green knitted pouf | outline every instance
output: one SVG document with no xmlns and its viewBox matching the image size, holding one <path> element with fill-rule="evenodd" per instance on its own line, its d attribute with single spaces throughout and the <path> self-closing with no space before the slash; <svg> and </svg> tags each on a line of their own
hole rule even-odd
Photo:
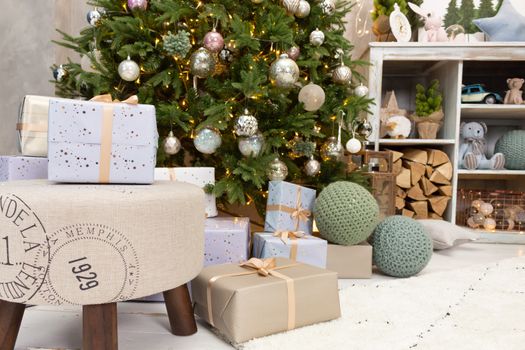
<svg viewBox="0 0 525 350">
<path fill-rule="evenodd" d="M 344 181 L 329 184 L 319 195 L 315 203 L 314 214 L 318 229 L 321 236 L 330 242 L 343 245 L 355 245 L 367 239 L 371 234 L 378 221 L 379 208 L 377 203 L 373 196 L 364 188 L 357 184 Z"/>
<path fill-rule="evenodd" d="M 503 135 L 497 142 L 496 144 L 494 153 L 503 153 L 505 157 L 505 166 L 507 169 L 518 170 L 525 170 L 525 130 L 512 130 Z"/>
<path fill-rule="evenodd" d="M 414 275 L 421 271 L 427 264 L 431 257 L 433 249 L 432 241 L 430 237 L 424 229 L 422 225 L 415 220 L 405 216 L 391 216 L 382 221 L 375 229 L 370 242 L 373 246 L 373 259 L 375 264 L 379 270 L 388 275 L 396 277 L 409 277 Z"/>
</svg>

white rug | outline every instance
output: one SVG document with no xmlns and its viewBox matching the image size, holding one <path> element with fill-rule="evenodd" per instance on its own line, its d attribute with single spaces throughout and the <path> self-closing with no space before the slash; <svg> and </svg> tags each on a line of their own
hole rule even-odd
<svg viewBox="0 0 525 350">
<path fill-rule="evenodd" d="M 342 314 L 340 319 L 258 339 L 239 345 L 240 350 L 266 350 L 271 349 L 288 350 L 337 350 L 341 349 L 362 350 L 393 350 L 404 349 L 443 350 L 525 350 L 525 256 L 487 265 L 426 275 L 419 277 L 385 282 L 363 286 L 355 285 L 340 291 Z"/>
</svg>

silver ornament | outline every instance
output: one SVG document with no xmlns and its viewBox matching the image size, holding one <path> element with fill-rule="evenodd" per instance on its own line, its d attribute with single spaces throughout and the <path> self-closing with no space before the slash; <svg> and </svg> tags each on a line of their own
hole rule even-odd
<svg viewBox="0 0 525 350">
<path fill-rule="evenodd" d="M 290 59 L 286 53 L 285 53 L 280 55 L 280 56 L 277 60 L 273 62 L 270 68 L 270 78 L 273 84 L 278 87 L 283 88 L 290 88 L 294 86 L 298 79 L 300 71 L 298 65 L 291 59 Z"/>
<path fill-rule="evenodd" d="M 294 46 L 287 50 L 288 57 L 295 61 L 300 55 L 300 48 L 296 46 Z"/>
<path fill-rule="evenodd" d="M 220 52 L 219 54 L 219 58 L 222 63 L 230 63 L 233 59 L 233 54 L 228 48 L 224 47 Z"/>
<path fill-rule="evenodd" d="M 215 61 L 211 53 L 205 48 L 201 47 L 191 55 L 190 60 L 190 70 L 191 74 L 200 78 L 206 78 L 214 72 L 215 68 Z"/>
<path fill-rule="evenodd" d="M 362 146 L 362 145 L 361 141 L 355 138 L 352 138 L 348 140 L 346 144 L 346 149 L 348 152 L 353 154 L 357 153 L 361 150 Z"/>
<path fill-rule="evenodd" d="M 298 8 L 299 8 L 300 0 L 282 0 L 282 4 L 288 14 L 292 14 L 292 15 L 297 12 Z"/>
<path fill-rule="evenodd" d="M 126 81 L 134 81 L 139 78 L 140 74 L 140 69 L 138 65 L 135 61 L 131 60 L 129 56 L 128 55 L 127 59 L 121 62 L 118 67 L 118 73 L 121 78 Z"/>
<path fill-rule="evenodd" d="M 299 5 L 294 15 L 299 18 L 303 18 L 307 17 L 310 13 L 310 5 L 308 1 L 304 0 L 300 0 Z"/>
<path fill-rule="evenodd" d="M 96 9 L 88 12 L 86 17 L 87 19 L 87 21 L 90 25 L 95 26 L 99 23 L 98 22 L 101 18 L 101 13 Z"/>
<path fill-rule="evenodd" d="M 197 134 L 194 139 L 194 145 L 199 152 L 206 154 L 211 154 L 215 152 L 219 148 L 222 143 L 222 140 L 220 132 L 214 128 L 207 127 L 200 130 Z"/>
<path fill-rule="evenodd" d="M 53 75 L 54 79 L 58 82 L 61 82 L 67 74 L 67 72 L 64 68 L 63 65 L 60 65 L 53 70 Z"/>
<path fill-rule="evenodd" d="M 371 124 L 368 120 L 366 120 L 358 127 L 357 131 L 358 133 L 366 138 L 368 138 L 371 134 L 373 130 L 373 128 Z"/>
<path fill-rule="evenodd" d="M 332 0 L 323 0 L 320 4 L 319 6 L 321 7 L 323 13 L 329 15 L 330 15 L 334 13 L 336 8 L 335 2 Z"/>
<path fill-rule="evenodd" d="M 342 158 L 343 154 L 343 150 L 342 146 L 338 141 L 336 137 L 332 136 L 327 139 L 327 140 L 321 147 L 320 151 L 322 159 L 326 161 L 329 160 L 333 160 L 340 161 Z"/>
<path fill-rule="evenodd" d="M 324 43 L 325 37 L 324 33 L 317 28 L 317 29 L 311 32 L 309 38 L 310 43 L 315 46 L 320 46 Z"/>
<path fill-rule="evenodd" d="M 367 87 L 361 83 L 359 86 L 354 89 L 354 94 L 358 97 L 363 97 L 367 96 L 369 91 Z"/>
<path fill-rule="evenodd" d="M 239 138 L 238 147 L 241 154 L 245 156 L 258 157 L 261 153 L 263 149 L 264 145 L 264 136 L 260 132 L 248 137 Z"/>
<path fill-rule="evenodd" d="M 341 65 L 334 69 L 332 73 L 332 78 L 335 84 L 346 85 L 350 83 L 352 76 L 352 72 L 350 68 L 343 63 Z"/>
<path fill-rule="evenodd" d="M 275 158 L 274 160 L 270 162 L 267 170 L 266 173 L 270 181 L 280 181 L 285 180 L 288 174 L 288 169 L 285 163 L 280 160 L 278 159 L 280 158 Z"/>
<path fill-rule="evenodd" d="M 303 106 L 306 111 L 315 111 L 319 109 L 324 104 L 325 100 L 325 93 L 323 89 L 318 85 L 313 83 L 309 83 L 302 88 L 301 89 L 298 95 L 298 100 L 303 103 Z"/>
<path fill-rule="evenodd" d="M 177 154 L 180 150 L 181 148 L 181 144 L 178 138 L 174 136 L 173 132 L 171 130 L 163 143 L 163 147 L 164 151 L 167 155 L 173 155 Z"/>
<path fill-rule="evenodd" d="M 243 113 L 236 119 L 234 125 L 234 129 L 235 133 L 239 136 L 251 136 L 255 134 L 258 130 L 258 122 L 256 118 L 246 109 L 245 109 Z"/>
<path fill-rule="evenodd" d="M 320 162 L 315 159 L 314 156 L 310 156 L 312 157 L 306 162 L 305 167 L 305 172 L 307 176 L 311 176 L 311 177 L 315 176 L 320 172 L 321 166 Z"/>
</svg>

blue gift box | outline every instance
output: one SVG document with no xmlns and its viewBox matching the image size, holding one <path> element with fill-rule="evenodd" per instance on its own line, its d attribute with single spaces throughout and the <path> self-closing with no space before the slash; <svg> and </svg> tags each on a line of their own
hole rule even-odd
<svg viewBox="0 0 525 350">
<path fill-rule="evenodd" d="M 280 230 L 301 231 L 311 236 L 313 219 L 312 215 L 316 194 L 315 190 L 304 187 L 284 181 L 271 181 L 269 184 L 269 189 L 265 221 L 264 231 L 269 232 L 275 232 Z"/>
<path fill-rule="evenodd" d="M 272 233 L 256 233 L 253 238 L 253 256 L 261 259 L 273 257 L 281 257 L 288 258 L 292 260 L 326 269 L 327 253 L 327 241 L 310 235 L 306 235 L 302 238 L 284 238 L 281 236 L 276 236 Z"/>
</svg>

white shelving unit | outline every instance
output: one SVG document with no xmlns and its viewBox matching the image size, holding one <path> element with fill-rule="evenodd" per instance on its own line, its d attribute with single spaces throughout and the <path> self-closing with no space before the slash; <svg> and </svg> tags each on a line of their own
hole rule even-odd
<svg viewBox="0 0 525 350">
<path fill-rule="evenodd" d="M 495 143 L 502 134 L 509 130 L 518 128 L 525 129 L 525 105 L 507 105 L 461 104 L 461 84 L 487 83 L 489 87 L 496 85 L 500 94 L 506 87 L 506 78 L 525 77 L 525 43 L 494 43 L 490 42 L 476 43 L 372 43 L 363 58 L 370 61 L 368 72 L 363 72 L 368 78 L 369 96 L 375 100 L 369 119 L 375 129 L 369 139 L 376 149 L 403 147 L 439 148 L 447 153 L 454 165 L 454 174 L 452 179 L 453 195 L 444 217 L 447 221 L 456 222 L 457 188 L 486 189 L 504 189 L 525 191 L 525 170 L 468 170 L 459 168 L 457 160 L 460 140 L 459 129 L 462 121 L 484 121 L 489 129 L 487 136 L 489 149 L 493 149 Z M 415 84 L 420 83 L 427 83 L 436 78 L 440 81 L 444 99 L 443 108 L 445 115 L 444 124 L 436 140 L 424 140 L 413 138 L 400 140 L 379 138 L 379 114 L 386 91 L 395 90 L 400 108 L 411 111 L 415 110 Z M 498 231 L 498 232 L 482 232 L 482 241 L 508 243 L 525 243 L 525 232 Z"/>
</svg>

